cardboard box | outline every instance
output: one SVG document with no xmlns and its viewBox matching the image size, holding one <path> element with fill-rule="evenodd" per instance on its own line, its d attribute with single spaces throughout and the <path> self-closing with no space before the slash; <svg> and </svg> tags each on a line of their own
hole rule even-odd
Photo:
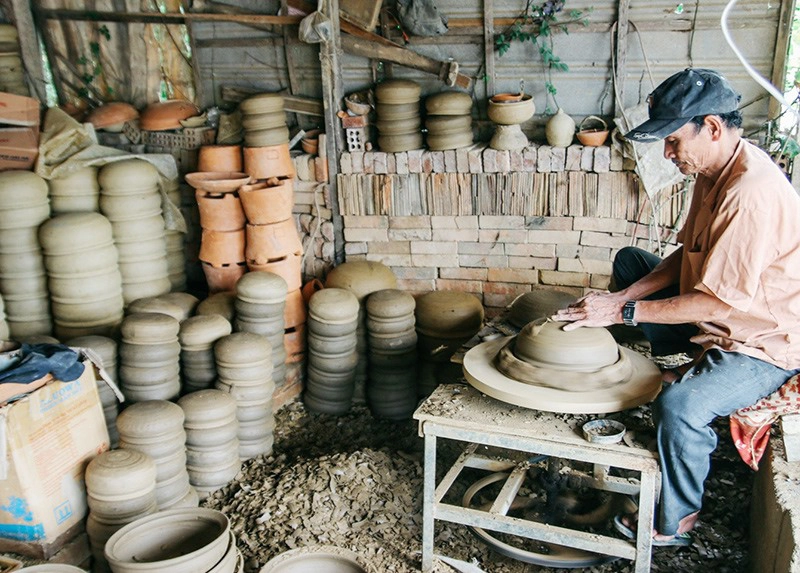
<svg viewBox="0 0 800 573">
<path fill-rule="evenodd" d="M 40 101 L 29 97 L 12 94 L 4 92 L 0 92 L 0 123 L 8 125 L 29 127 L 38 126 L 40 122 Z"/>
<path fill-rule="evenodd" d="M 84 472 L 89 461 L 109 447 L 109 438 L 97 387 L 93 363 L 85 359 L 86 368 L 81 377 L 72 382 L 53 381 L 0 409 L 0 503 L 0 551 L 20 553 L 41 559 L 48 559 L 83 528 L 83 519 L 87 512 Z"/>
<path fill-rule="evenodd" d="M 38 155 L 40 111 L 40 104 L 38 100 L 23 96 L 0 92 L 0 171 L 17 169 L 28 170 L 32 168 Z"/>
</svg>

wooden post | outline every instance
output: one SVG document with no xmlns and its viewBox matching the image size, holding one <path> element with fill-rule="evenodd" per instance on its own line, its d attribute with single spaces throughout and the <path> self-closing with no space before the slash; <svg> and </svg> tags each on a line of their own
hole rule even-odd
<svg viewBox="0 0 800 573">
<path fill-rule="evenodd" d="M 772 84 L 776 86 L 780 92 L 784 92 L 784 86 L 788 51 L 788 47 L 791 36 L 792 19 L 795 12 L 796 0 L 782 0 L 774 51 L 774 55 L 771 79 Z M 769 110 L 768 117 L 771 118 L 777 117 L 781 111 L 781 106 L 774 98 L 770 98 L 769 103 Z"/>
<path fill-rule="evenodd" d="M 494 30 L 493 7 L 493 0 L 483 0 L 483 7 L 484 13 L 483 17 L 484 39 L 484 51 L 485 69 L 487 80 L 485 84 L 488 98 L 495 94 L 495 71 L 494 48 Z"/>
<path fill-rule="evenodd" d="M 628 18 L 629 0 L 619 0 L 617 26 L 616 51 L 616 73 L 613 80 L 617 86 L 618 101 L 615 100 L 615 112 L 620 116 L 621 110 L 616 109 L 617 105 L 625 107 L 625 89 L 626 67 L 627 54 Z"/>
<path fill-rule="evenodd" d="M 19 41 L 21 54 L 30 84 L 34 90 L 31 95 L 43 102 L 47 103 L 46 88 L 42 63 L 42 56 L 35 33 L 36 28 L 30 6 L 30 2 L 21 0 L 10 0 L 13 14 L 9 15 L 16 26 L 19 34 Z"/>
</svg>

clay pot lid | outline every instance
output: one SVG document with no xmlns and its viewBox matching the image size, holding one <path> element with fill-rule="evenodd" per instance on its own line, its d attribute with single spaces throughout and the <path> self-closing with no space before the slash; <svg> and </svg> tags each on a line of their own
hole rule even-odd
<svg viewBox="0 0 800 573">
<path fill-rule="evenodd" d="M 236 284 L 236 290 L 237 298 L 243 301 L 255 303 L 268 303 L 285 302 L 288 291 L 288 287 L 286 281 L 279 275 L 266 271 L 251 271 L 243 276 Z"/>
<path fill-rule="evenodd" d="M 169 301 L 161 299 L 159 296 L 152 296 L 137 299 L 129 303 L 126 310 L 129 314 L 142 313 L 156 313 L 168 315 L 178 321 L 185 319 L 185 312 L 183 308 Z"/>
<path fill-rule="evenodd" d="M 410 80 L 394 79 L 384 81 L 378 84 L 375 89 L 376 96 L 379 102 L 390 103 L 409 103 L 419 100 L 421 89 L 420 85 Z"/>
<path fill-rule="evenodd" d="M 109 337 L 98 335 L 86 335 L 73 338 L 64 342 L 68 346 L 78 348 L 87 348 L 95 352 L 101 358 L 104 368 L 117 361 L 117 351 L 118 347 L 116 341 Z"/>
<path fill-rule="evenodd" d="M 98 171 L 98 181 L 102 189 L 155 189 L 159 183 L 160 177 L 158 170 L 149 162 L 141 159 L 127 159 L 108 163 Z"/>
<path fill-rule="evenodd" d="M 517 358 L 530 364 L 571 371 L 594 371 L 615 363 L 619 358 L 618 345 L 608 330 L 604 328 L 580 328 L 569 331 L 563 330 L 564 322 L 538 320 L 527 324 L 520 332 L 515 341 L 514 352 Z"/>
<path fill-rule="evenodd" d="M 233 320 L 235 313 L 234 305 L 236 297 L 235 293 L 230 291 L 224 291 L 209 295 L 207 298 L 199 302 L 195 310 L 195 315 L 207 315 L 218 314 L 230 321 Z"/>
<path fill-rule="evenodd" d="M 100 497 L 118 494 L 128 494 L 132 496 L 142 490 L 150 490 L 155 488 L 157 472 L 155 461 L 148 455 L 134 449 L 116 449 L 101 453 L 92 459 L 87 466 L 85 473 L 85 482 L 90 494 Z"/>
<path fill-rule="evenodd" d="M 224 317 L 218 314 L 210 314 L 208 315 L 199 315 L 188 318 L 181 323 L 179 335 L 179 339 L 181 346 L 188 347 L 203 345 L 207 344 L 210 348 L 213 342 L 232 333 L 232 327 L 230 322 Z"/>
<path fill-rule="evenodd" d="M 251 178 L 248 174 L 241 172 L 195 172 L 184 175 L 187 183 L 196 189 L 217 193 L 230 193 L 235 191 L 243 185 L 249 183 Z"/>
<path fill-rule="evenodd" d="M 472 336 L 479 330 L 483 322 L 484 312 L 480 300 L 472 294 L 454 291 L 432 291 L 417 298 L 415 312 L 417 332 L 430 336 L 448 338 L 453 337 Z"/>
<path fill-rule="evenodd" d="M 468 94 L 464 92 L 454 91 L 446 91 L 428 96 L 425 101 L 425 106 L 428 113 L 436 115 L 466 115 L 470 114 L 472 106 L 472 97 Z"/>
<path fill-rule="evenodd" d="M 370 317 L 391 319 L 405 316 L 411 314 L 413 315 L 416 304 L 414 297 L 409 293 L 396 289 L 384 289 L 373 293 L 369 295 L 366 301 L 366 311 Z"/>
<path fill-rule="evenodd" d="M 263 93 L 251 96 L 244 100 L 239 105 L 239 109 L 245 114 L 256 114 L 283 111 L 284 107 L 284 99 L 281 93 Z"/>
<path fill-rule="evenodd" d="M 341 288 L 327 287 L 314 293 L 310 299 L 308 312 L 312 317 L 321 322 L 329 324 L 344 324 L 357 321 L 360 305 L 358 300 L 355 295 L 351 291 Z"/>
<path fill-rule="evenodd" d="M 41 246 L 45 254 L 74 253 L 113 243 L 113 236 L 112 225 L 108 219 L 99 213 L 89 212 L 77 212 L 58 215 L 46 221 L 40 226 L 38 234 Z"/>
<path fill-rule="evenodd" d="M 194 103 L 184 100 L 171 100 L 164 102 L 159 102 L 148 105 L 141 113 L 139 119 L 139 125 L 142 130 L 151 131 L 159 131 L 177 129 L 182 127 L 180 122 L 194 116 L 199 115 L 200 111 Z"/>
<path fill-rule="evenodd" d="M 551 316 L 558 310 L 565 308 L 577 299 L 569 293 L 553 289 L 535 288 L 530 292 L 519 296 L 511 303 L 507 320 L 520 329 L 534 320 Z"/>
<path fill-rule="evenodd" d="M 153 313 L 135 313 L 125 317 L 121 325 L 120 330 L 123 339 L 127 339 L 136 342 L 170 342 L 177 338 L 180 328 L 180 324 L 178 320 L 165 314 Z"/>
<path fill-rule="evenodd" d="M 17 208 L 31 206 L 38 206 L 47 202 L 48 186 L 46 181 L 31 171 L 12 170 L 0 172 L 0 203 L 7 208 Z"/>
<path fill-rule="evenodd" d="M 270 360 L 272 355 L 272 348 L 267 338 L 258 334 L 247 332 L 235 332 L 218 340 L 214 347 L 214 352 L 218 362 L 225 364 L 239 365 L 246 363 L 253 363 L 265 360 Z"/>
<path fill-rule="evenodd" d="M 325 286 L 346 289 L 352 292 L 360 303 L 368 295 L 379 290 L 397 288 L 397 279 L 389 267 L 380 262 L 374 261 L 352 261 L 341 264 L 330 271 L 326 279 Z"/>
<path fill-rule="evenodd" d="M 133 404 L 125 408 L 118 416 L 116 420 L 116 426 L 122 436 L 137 438 L 148 438 L 162 436 L 171 436 L 176 433 L 180 434 L 183 430 L 184 414 L 182 409 L 175 403 L 165 400 L 148 400 Z"/>
<path fill-rule="evenodd" d="M 190 427 L 197 425 L 209 426 L 213 421 L 227 420 L 231 415 L 236 413 L 237 403 L 231 394 L 214 388 L 192 392 L 181 397 L 177 403 L 183 410 L 185 417 L 185 426 Z"/>
<path fill-rule="evenodd" d="M 136 119 L 139 115 L 138 110 L 129 103 L 121 102 L 111 102 L 105 104 L 90 111 L 84 119 L 98 129 L 118 128 L 120 131 L 124 123 Z"/>
<path fill-rule="evenodd" d="M 157 296 L 158 298 L 172 303 L 180 307 L 184 310 L 185 318 L 191 316 L 199 302 L 199 299 L 195 296 L 189 293 L 181 292 L 172 292 Z"/>
</svg>

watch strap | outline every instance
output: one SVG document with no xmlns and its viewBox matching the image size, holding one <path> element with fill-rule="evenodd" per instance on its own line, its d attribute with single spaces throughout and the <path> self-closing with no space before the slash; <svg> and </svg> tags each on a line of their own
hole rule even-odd
<svg viewBox="0 0 800 573">
<path fill-rule="evenodd" d="M 635 326 L 638 324 L 635 319 L 636 301 L 634 300 L 628 300 L 624 305 L 622 309 L 622 314 L 623 324 L 627 326 Z"/>
</svg>

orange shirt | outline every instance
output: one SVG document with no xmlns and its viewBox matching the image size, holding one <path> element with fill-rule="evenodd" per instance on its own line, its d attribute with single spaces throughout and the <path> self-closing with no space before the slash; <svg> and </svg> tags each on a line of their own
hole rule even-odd
<svg viewBox="0 0 800 573">
<path fill-rule="evenodd" d="M 800 368 L 800 197 L 781 171 L 762 150 L 743 139 L 717 181 L 698 175 L 686 222 L 678 237 L 683 246 L 680 286 L 681 293 L 700 291 L 715 296 L 732 307 L 731 315 L 719 321 L 697 323 L 701 333 L 691 339 L 705 348 L 716 347 L 749 355 L 787 369 Z"/>
</svg>

